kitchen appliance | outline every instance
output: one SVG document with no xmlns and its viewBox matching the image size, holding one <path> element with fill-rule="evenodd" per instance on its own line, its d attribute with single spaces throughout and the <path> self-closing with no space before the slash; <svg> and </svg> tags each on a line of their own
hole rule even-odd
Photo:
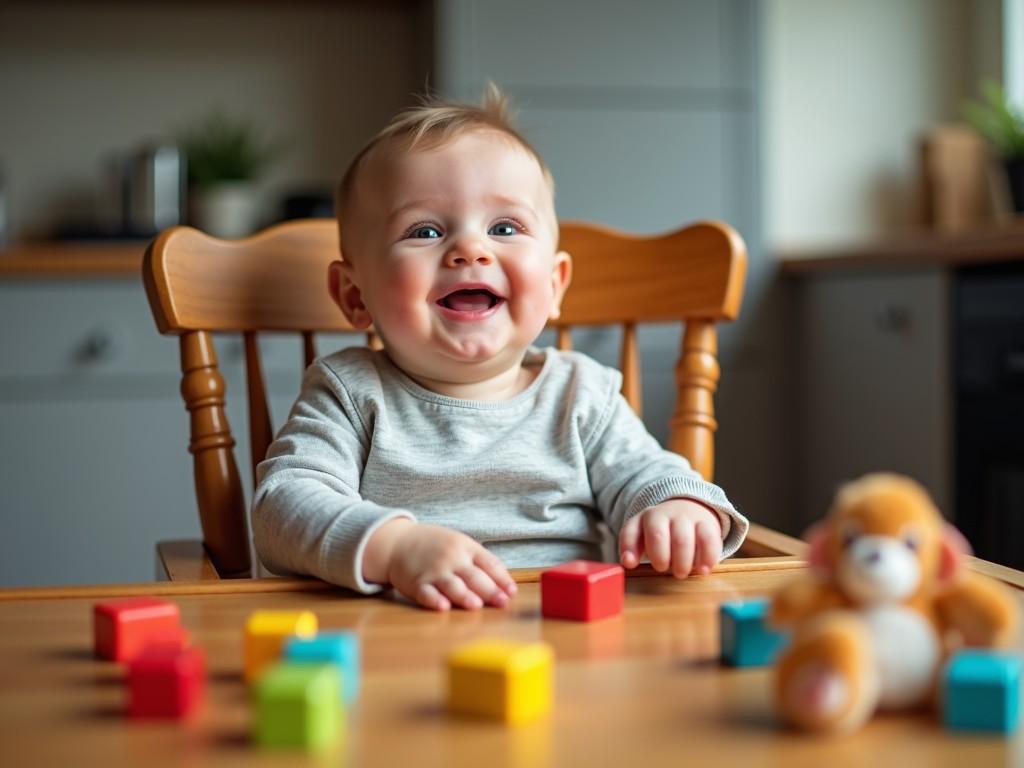
<svg viewBox="0 0 1024 768">
<path fill-rule="evenodd" d="M 956 275 L 954 298 L 956 440 L 955 445 L 956 524 L 970 540 L 977 556 L 1019 569 L 1024 567 L 1024 264 L 1007 264 L 959 269 Z"/>
</svg>

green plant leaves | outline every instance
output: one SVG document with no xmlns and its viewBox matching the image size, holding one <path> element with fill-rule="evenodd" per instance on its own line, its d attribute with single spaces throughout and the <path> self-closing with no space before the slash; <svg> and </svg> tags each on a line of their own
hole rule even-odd
<svg viewBox="0 0 1024 768">
<path fill-rule="evenodd" d="M 1009 102 L 1003 89 L 998 83 L 987 81 L 982 85 L 983 101 L 968 101 L 963 107 L 963 114 L 973 127 L 989 141 L 1004 160 L 1017 160 L 1024 159 L 1024 113 Z"/>
<path fill-rule="evenodd" d="M 182 133 L 179 142 L 186 155 L 190 183 L 200 188 L 223 182 L 256 180 L 279 157 L 283 149 L 280 142 L 266 139 L 247 121 L 231 117 L 219 110 L 212 113 L 195 127 Z"/>
</svg>

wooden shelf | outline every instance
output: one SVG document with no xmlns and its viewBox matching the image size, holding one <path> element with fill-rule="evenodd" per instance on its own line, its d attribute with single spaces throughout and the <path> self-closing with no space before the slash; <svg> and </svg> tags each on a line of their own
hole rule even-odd
<svg viewBox="0 0 1024 768">
<path fill-rule="evenodd" d="M 864 243 L 816 248 L 783 249 L 775 252 L 784 274 L 798 275 L 848 269 L 890 269 L 944 266 L 961 266 L 999 262 L 1024 261 L 1024 219 L 1018 218 L 1004 225 L 980 231 L 955 234 L 943 234 L 931 232 L 908 233 Z"/>
<path fill-rule="evenodd" d="M 112 276 L 123 277 L 140 277 L 142 260 L 148 241 L 129 241 L 84 242 L 78 243 L 40 241 L 15 245 L 0 251 L 0 278 L 12 278 L 63 277 L 80 278 Z"/>
</svg>

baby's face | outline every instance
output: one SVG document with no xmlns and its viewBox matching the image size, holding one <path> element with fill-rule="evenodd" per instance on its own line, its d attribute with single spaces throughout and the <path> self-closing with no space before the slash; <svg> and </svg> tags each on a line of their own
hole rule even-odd
<svg viewBox="0 0 1024 768">
<path fill-rule="evenodd" d="M 461 136 L 445 146 L 408 153 L 380 151 L 362 170 L 346 233 L 346 263 L 335 297 L 357 328 L 373 323 L 395 363 L 412 376 L 436 381 L 465 383 L 485 380 L 520 365 L 524 351 L 556 314 L 569 278 L 569 256 L 556 252 L 558 235 L 551 191 L 536 160 L 524 149 L 498 133 L 479 131 Z"/>
</svg>

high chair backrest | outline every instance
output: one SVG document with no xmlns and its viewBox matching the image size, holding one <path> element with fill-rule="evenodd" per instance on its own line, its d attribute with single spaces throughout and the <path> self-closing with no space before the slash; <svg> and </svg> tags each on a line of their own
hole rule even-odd
<svg viewBox="0 0 1024 768">
<path fill-rule="evenodd" d="M 251 571 L 246 505 L 233 449 L 235 444 L 225 413 L 225 389 L 211 337 L 216 333 L 240 333 L 244 339 L 250 434 L 250 463 L 253 474 L 274 436 L 257 342 L 259 332 L 290 332 L 302 335 L 305 367 L 316 357 L 314 333 L 354 331 L 327 293 L 327 266 L 339 257 L 338 230 L 334 219 L 299 220 L 275 226 L 244 240 L 223 241 L 188 227 L 175 227 L 160 234 L 147 249 L 143 266 L 144 285 L 160 333 L 179 335 L 182 375 L 181 391 L 191 422 L 189 450 L 194 458 L 195 489 L 205 548 L 220 577 L 247 576 Z M 568 350 L 573 326 L 622 324 L 623 394 L 634 409 L 640 413 L 640 370 L 636 325 L 645 322 L 686 321 L 676 376 L 677 395 L 667 447 L 685 456 L 706 479 L 713 473 L 715 420 L 712 397 L 719 379 L 715 322 L 734 319 L 739 311 L 746 268 L 744 241 L 728 226 L 713 222 L 698 223 L 665 235 L 641 238 L 587 223 L 562 222 L 560 246 L 574 257 L 573 277 L 557 326 L 558 347 Z M 367 334 L 367 344 L 380 346 L 373 334 Z"/>
</svg>

